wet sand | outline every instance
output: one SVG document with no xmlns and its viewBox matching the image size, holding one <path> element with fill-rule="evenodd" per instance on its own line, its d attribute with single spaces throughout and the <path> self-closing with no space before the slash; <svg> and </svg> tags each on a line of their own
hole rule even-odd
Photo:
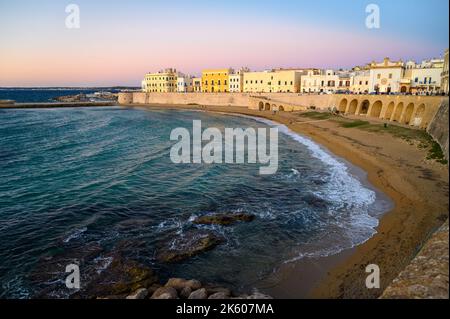
<svg viewBox="0 0 450 319">
<path fill-rule="evenodd" d="M 343 128 L 338 123 L 328 120 L 317 121 L 300 117 L 295 113 L 284 112 L 273 114 L 269 111 L 254 111 L 242 107 L 150 105 L 146 106 L 139 105 L 140 108 L 188 109 L 263 117 L 288 126 L 291 130 L 308 137 L 320 144 L 333 153 L 365 171 L 369 182 L 393 201 L 395 207 L 381 217 L 377 234 L 365 243 L 357 247 L 326 258 L 307 259 L 283 265 L 260 286 L 265 291 L 279 298 L 377 298 L 399 273 L 405 268 L 434 230 L 443 224 L 448 217 L 448 170 L 447 166 L 426 159 L 427 152 L 393 135 L 370 132 L 356 128 Z M 381 289 L 367 289 L 365 283 L 367 275 L 365 269 L 368 264 L 377 264 L 380 268 Z"/>
</svg>

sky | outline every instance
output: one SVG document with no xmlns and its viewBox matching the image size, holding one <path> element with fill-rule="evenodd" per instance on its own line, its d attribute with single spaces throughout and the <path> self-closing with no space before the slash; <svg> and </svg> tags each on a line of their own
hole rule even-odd
<svg viewBox="0 0 450 319">
<path fill-rule="evenodd" d="M 201 0 L 121 0 L 13 0 L 0 0 L 0 87 L 55 86 L 107 86 L 120 85 L 139 86 L 145 73 L 171 67 L 188 74 L 199 75 L 205 68 L 245 67 L 260 70 L 282 67 L 349 68 L 385 58 L 420 61 L 425 58 L 440 57 L 449 45 L 449 0 L 310 0 L 231 0 L 223 1 Z M 380 7 L 380 28 L 366 28 L 366 6 L 372 3 Z M 65 10 L 68 4 L 77 4 L 80 10 L 80 28 L 67 28 L 65 22 L 68 15 Z"/>
</svg>

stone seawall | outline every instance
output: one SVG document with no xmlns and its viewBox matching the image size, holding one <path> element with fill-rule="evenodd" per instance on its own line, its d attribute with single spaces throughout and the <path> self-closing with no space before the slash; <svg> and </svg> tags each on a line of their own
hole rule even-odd
<svg viewBox="0 0 450 319">
<path fill-rule="evenodd" d="M 445 121 L 445 111 L 438 112 L 442 103 L 448 103 L 448 97 L 436 96 L 386 95 L 341 95 L 337 94 L 327 95 L 304 95 L 296 93 L 154 93 L 132 92 L 121 92 L 118 99 L 121 105 L 138 104 L 160 104 L 225 106 L 244 107 L 255 110 L 268 111 L 303 111 L 308 109 L 327 110 L 335 110 L 342 114 L 359 116 L 363 118 L 371 118 L 384 120 L 388 122 L 394 122 L 422 129 L 428 129 L 433 119 L 436 128 L 431 131 L 436 139 L 440 142 L 444 149 L 448 149 L 448 131 L 444 131 L 443 124 L 448 123 L 448 107 Z M 444 138 L 440 137 L 441 133 L 447 136 L 447 145 Z"/>
<path fill-rule="evenodd" d="M 261 99 L 273 101 L 279 103 L 301 107 L 314 107 L 318 109 L 327 109 L 335 104 L 336 96 L 332 95 L 303 95 L 292 93 L 154 93 L 132 92 L 123 92 L 119 94 L 119 104 L 165 104 L 186 105 L 193 104 L 217 106 L 233 106 L 251 108 L 255 108 L 255 101 Z"/>
<path fill-rule="evenodd" d="M 438 110 L 430 124 L 427 130 L 430 135 L 439 143 L 444 153 L 446 159 L 449 160 L 449 103 L 448 99 L 443 100 Z"/>
<path fill-rule="evenodd" d="M 383 299 L 449 299 L 449 223 L 448 220 L 440 229 L 436 231 L 423 247 L 419 253 L 400 275 L 394 280 L 390 286 L 386 289 L 381 297 Z"/>
<path fill-rule="evenodd" d="M 119 104 L 163 104 L 186 105 L 192 105 L 197 104 L 202 105 L 225 106 L 235 106 L 248 107 L 250 95 L 241 93 L 196 93 L 148 93 L 136 92 L 130 93 L 124 92 L 126 93 L 119 93 Z"/>
</svg>

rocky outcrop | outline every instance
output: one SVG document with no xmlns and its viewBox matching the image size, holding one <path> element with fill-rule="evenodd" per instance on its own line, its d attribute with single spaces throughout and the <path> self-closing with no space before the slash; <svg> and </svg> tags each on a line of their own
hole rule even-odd
<svg viewBox="0 0 450 319">
<path fill-rule="evenodd" d="M 142 265 L 136 262 L 118 256 L 114 258 L 109 267 L 104 271 L 82 291 L 80 293 L 80 298 L 88 298 L 127 295 L 131 293 L 136 294 L 138 290 L 149 287 L 158 282 L 158 279 L 151 268 Z"/>
<path fill-rule="evenodd" d="M 11 100 L 0 100 L 0 107 L 5 106 L 10 106 L 15 104 L 15 101 Z"/>
<path fill-rule="evenodd" d="M 62 102 L 89 102 L 89 100 L 85 94 L 75 94 L 77 95 L 62 96 L 54 98 L 55 101 Z"/>
<path fill-rule="evenodd" d="M 197 255 L 204 252 L 212 249 L 223 242 L 223 238 L 217 236 L 211 233 L 205 232 L 189 232 L 181 237 L 162 248 L 157 256 L 158 261 L 166 263 L 176 263 Z"/>
<path fill-rule="evenodd" d="M 426 243 L 419 253 L 400 275 L 391 284 L 384 292 L 381 297 L 383 299 L 449 299 L 449 224 L 448 220 Z"/>
<path fill-rule="evenodd" d="M 195 224 L 212 225 L 216 225 L 229 226 L 234 224 L 238 222 L 250 222 L 254 220 L 255 216 L 251 214 L 241 213 L 233 213 L 227 214 L 217 214 L 205 215 L 197 218 L 192 222 Z"/>
</svg>

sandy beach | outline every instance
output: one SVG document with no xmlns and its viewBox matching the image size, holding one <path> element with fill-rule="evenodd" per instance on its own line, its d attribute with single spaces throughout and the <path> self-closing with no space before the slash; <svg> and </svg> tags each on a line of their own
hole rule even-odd
<svg viewBox="0 0 450 319">
<path fill-rule="evenodd" d="M 230 107 L 187 105 L 139 105 L 138 108 L 156 108 L 187 109 L 248 115 L 266 118 L 288 126 L 292 130 L 312 139 L 333 153 L 365 171 L 369 182 L 393 201 L 395 207 L 381 218 L 377 234 L 365 243 L 355 248 L 321 260 L 302 261 L 285 265 L 278 269 L 274 283 L 267 291 L 288 298 L 306 297 L 311 298 L 377 298 L 399 273 L 405 268 L 432 233 L 448 219 L 448 166 L 426 159 L 427 151 L 417 145 L 414 141 L 406 140 L 392 134 L 354 128 L 347 128 L 330 119 L 316 120 L 302 116 L 298 113 L 281 112 L 273 115 L 271 111 L 254 111 L 241 107 Z M 367 274 L 365 270 L 368 264 L 377 264 L 380 268 L 381 288 L 368 290 L 365 285 Z M 320 281 L 301 274 L 313 268 L 321 275 Z"/>
</svg>

